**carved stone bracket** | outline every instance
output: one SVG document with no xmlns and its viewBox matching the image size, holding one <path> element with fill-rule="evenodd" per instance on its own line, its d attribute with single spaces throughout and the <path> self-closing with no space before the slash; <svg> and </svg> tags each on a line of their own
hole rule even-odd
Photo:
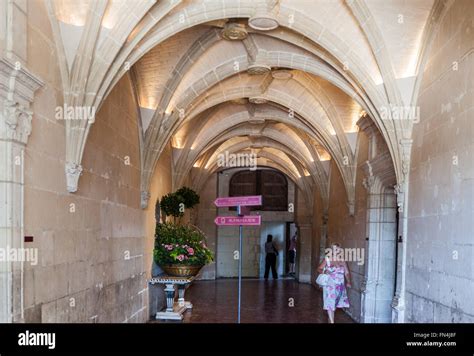
<svg viewBox="0 0 474 356">
<path fill-rule="evenodd" d="M 347 200 L 347 204 L 346 202 L 349 211 L 349 215 L 352 216 L 354 216 L 355 212 L 355 201 L 353 200 L 349 200 L 348 202 Z"/>
<path fill-rule="evenodd" d="M 73 193 L 77 191 L 79 178 L 82 173 L 83 169 L 82 166 L 76 163 L 72 162 L 66 162 L 65 167 L 66 178 L 67 188 L 68 192 Z"/>
<path fill-rule="evenodd" d="M 149 201 L 150 197 L 150 193 L 147 191 L 141 191 L 141 207 L 142 209 L 146 209 L 148 206 Z"/>
</svg>

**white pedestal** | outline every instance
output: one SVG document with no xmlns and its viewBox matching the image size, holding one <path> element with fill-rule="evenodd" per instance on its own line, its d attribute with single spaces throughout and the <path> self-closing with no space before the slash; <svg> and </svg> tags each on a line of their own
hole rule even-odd
<svg viewBox="0 0 474 356">
<path fill-rule="evenodd" d="M 186 285 L 191 284 L 195 277 L 184 278 L 180 277 L 162 276 L 164 277 L 157 277 L 150 280 L 149 284 L 165 284 L 166 286 L 165 290 L 167 305 L 166 309 L 157 313 L 155 317 L 158 320 L 182 320 L 184 312 L 189 309 L 192 309 L 192 303 L 184 299 Z M 178 286 L 178 300 L 175 302 L 176 286 Z"/>
</svg>

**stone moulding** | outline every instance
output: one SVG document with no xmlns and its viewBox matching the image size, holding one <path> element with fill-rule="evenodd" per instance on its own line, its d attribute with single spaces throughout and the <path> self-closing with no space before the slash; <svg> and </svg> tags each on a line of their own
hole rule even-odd
<svg viewBox="0 0 474 356">
<path fill-rule="evenodd" d="M 13 140 L 25 145 L 32 130 L 32 113 L 29 108 L 34 98 L 34 93 L 45 84 L 41 80 L 30 73 L 18 62 L 14 63 L 5 58 L 0 58 L 0 96 L 3 108 L 0 112 L 2 117 L 1 130 L 1 137 L 9 140 Z"/>
<path fill-rule="evenodd" d="M 32 120 L 33 114 L 29 109 L 34 99 L 35 92 L 45 84 L 31 73 L 18 61 L 14 63 L 9 59 L 0 57 L 0 149 L 2 156 L 0 163 L 0 188 L 2 192 L 0 196 L 0 216 L 6 217 L 0 221 L 0 248 L 23 248 L 24 222 L 24 163 L 25 147 L 32 130 Z M 21 322 L 24 318 L 24 291 L 23 287 L 24 273 L 23 268 L 18 268 L 11 262 L 2 263 L 0 274 L 0 322 Z"/>
</svg>

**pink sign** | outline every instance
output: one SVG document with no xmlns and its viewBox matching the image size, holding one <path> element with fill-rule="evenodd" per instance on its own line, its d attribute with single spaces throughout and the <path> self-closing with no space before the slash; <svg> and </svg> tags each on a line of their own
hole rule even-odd
<svg viewBox="0 0 474 356">
<path fill-rule="evenodd" d="M 261 216 L 259 215 L 250 216 L 246 215 L 248 216 L 241 216 L 243 217 L 235 216 L 220 216 L 216 217 L 214 221 L 216 225 L 221 226 L 234 226 L 241 225 L 252 226 L 256 226 L 261 225 Z"/>
<path fill-rule="evenodd" d="M 220 197 L 215 200 L 214 203 L 217 207 L 229 207 L 242 205 L 240 206 L 257 206 L 262 205 L 262 197 L 263 196 L 260 195 L 256 196 L 252 196 L 230 197 Z"/>
</svg>

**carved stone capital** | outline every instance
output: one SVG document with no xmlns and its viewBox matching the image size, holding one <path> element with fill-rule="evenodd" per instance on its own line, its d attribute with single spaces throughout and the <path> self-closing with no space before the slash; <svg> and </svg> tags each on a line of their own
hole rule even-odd
<svg viewBox="0 0 474 356">
<path fill-rule="evenodd" d="M 26 144 L 29 136 L 32 130 L 32 113 L 29 108 L 34 98 L 34 94 L 43 84 L 43 82 L 30 73 L 18 63 L 14 63 L 4 58 L 0 58 L 0 138 Z"/>
<path fill-rule="evenodd" d="M 362 182 L 362 184 L 366 190 L 370 192 L 375 182 L 375 177 L 372 175 L 365 177 Z"/>
<path fill-rule="evenodd" d="M 73 193 L 77 191 L 79 178 L 82 173 L 83 169 L 81 165 L 73 162 L 66 162 L 65 167 L 66 178 L 67 188 L 68 192 Z"/>
<path fill-rule="evenodd" d="M 29 136 L 32 130 L 32 112 L 28 110 L 22 105 L 17 102 L 8 99 L 4 101 L 3 119 L 5 124 L 2 136 L 6 139 L 10 139 L 21 143 L 26 144 Z"/>
</svg>

